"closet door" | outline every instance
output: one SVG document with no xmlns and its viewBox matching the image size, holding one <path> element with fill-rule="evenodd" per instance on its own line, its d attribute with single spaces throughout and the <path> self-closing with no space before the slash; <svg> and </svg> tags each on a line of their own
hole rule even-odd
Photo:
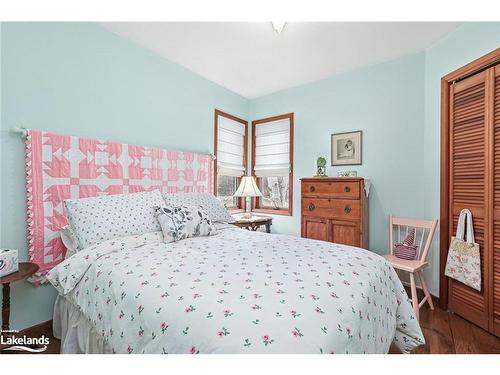
<svg viewBox="0 0 500 375">
<path fill-rule="evenodd" d="M 488 302 L 488 267 L 485 266 L 491 241 L 484 235 L 490 232 L 486 226 L 489 215 L 488 211 L 491 189 L 489 168 L 490 164 L 489 138 L 487 110 L 488 88 L 488 72 L 484 71 L 451 85 L 450 96 L 450 217 L 450 236 L 455 235 L 459 212 L 465 208 L 469 208 L 473 213 L 475 237 L 480 246 L 482 274 L 482 290 L 479 292 L 461 283 L 450 278 L 448 283 L 449 309 L 454 312 L 488 330 L 488 317 L 489 313 Z"/>
<path fill-rule="evenodd" d="M 493 213 L 494 221 L 492 253 L 490 257 L 491 267 L 491 297 L 490 331 L 500 337 L 500 64 L 491 69 L 492 94 L 493 100 L 492 111 L 491 115 L 494 129 L 494 208 Z"/>
</svg>

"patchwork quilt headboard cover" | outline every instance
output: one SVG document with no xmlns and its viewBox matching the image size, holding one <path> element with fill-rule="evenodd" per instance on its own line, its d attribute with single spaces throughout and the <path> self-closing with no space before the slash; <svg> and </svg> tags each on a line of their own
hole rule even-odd
<svg viewBox="0 0 500 375">
<path fill-rule="evenodd" d="M 94 139 L 88 139 L 33 130 L 28 130 L 26 141 L 26 168 L 28 248 L 31 261 L 40 266 L 39 271 L 30 281 L 37 285 L 46 282 L 45 276 L 50 269 L 63 260 L 66 250 L 59 236 L 59 229 L 68 224 L 62 208 L 64 199 L 90 197 L 101 195 L 130 193 L 157 189 L 165 193 L 188 192 L 212 192 L 213 166 L 212 155 L 124 144 Z"/>
</svg>

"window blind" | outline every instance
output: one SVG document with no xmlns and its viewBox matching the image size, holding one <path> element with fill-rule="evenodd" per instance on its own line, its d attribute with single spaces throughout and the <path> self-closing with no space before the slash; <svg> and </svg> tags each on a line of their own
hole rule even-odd
<svg viewBox="0 0 500 375">
<path fill-rule="evenodd" d="M 288 118 L 266 123 L 262 123 L 255 126 L 255 161 L 254 172 L 257 177 L 282 176 L 288 176 L 290 172 L 290 119 Z"/>
<path fill-rule="evenodd" d="M 239 177 L 245 175 L 244 154 L 245 125 L 241 123 L 225 117 L 218 115 L 217 150 L 217 162 L 218 174 Z"/>
</svg>

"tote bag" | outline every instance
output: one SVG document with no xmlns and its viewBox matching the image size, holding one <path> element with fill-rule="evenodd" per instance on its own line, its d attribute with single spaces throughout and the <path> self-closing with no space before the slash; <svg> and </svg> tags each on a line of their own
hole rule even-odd
<svg viewBox="0 0 500 375">
<path fill-rule="evenodd" d="M 452 237 L 448 254 L 445 271 L 445 275 L 461 282 L 479 291 L 481 290 L 481 278 L 480 253 L 479 244 L 475 243 L 472 217 L 472 213 L 467 209 L 460 211 L 457 227 L 456 237 Z M 466 238 L 464 238 L 465 232 L 465 227 L 467 227 L 466 233 Z"/>
</svg>

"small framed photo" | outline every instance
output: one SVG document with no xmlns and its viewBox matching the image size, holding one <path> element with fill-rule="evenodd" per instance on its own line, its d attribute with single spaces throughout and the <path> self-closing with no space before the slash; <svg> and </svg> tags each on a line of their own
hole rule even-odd
<svg viewBox="0 0 500 375">
<path fill-rule="evenodd" d="M 360 165 L 362 162 L 362 131 L 353 131 L 355 132 L 350 132 L 334 134 L 331 135 L 331 166 L 346 165 Z"/>
</svg>

